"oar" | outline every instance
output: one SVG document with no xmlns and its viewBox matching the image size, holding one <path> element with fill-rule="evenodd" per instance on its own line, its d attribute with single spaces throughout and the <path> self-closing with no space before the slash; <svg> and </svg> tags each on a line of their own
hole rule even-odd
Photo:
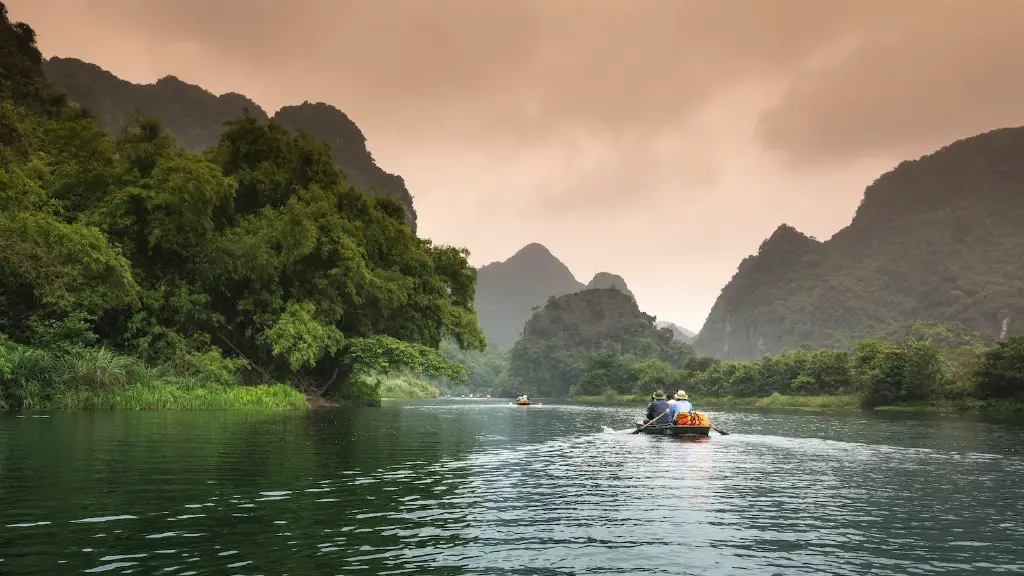
<svg viewBox="0 0 1024 576">
<path fill-rule="evenodd" d="M 729 435 L 729 433 L 716 427 L 713 425 L 710 427 L 721 435 Z"/>
<path fill-rule="evenodd" d="M 657 417 L 648 421 L 645 425 L 631 432 L 631 434 L 638 434 L 644 429 L 652 423 L 659 419 L 663 415 L 667 414 L 670 410 L 668 409 Z"/>
</svg>

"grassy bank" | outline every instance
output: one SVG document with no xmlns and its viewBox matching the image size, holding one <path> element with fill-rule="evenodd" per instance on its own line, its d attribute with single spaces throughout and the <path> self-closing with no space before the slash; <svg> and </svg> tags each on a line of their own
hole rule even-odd
<svg viewBox="0 0 1024 576">
<path fill-rule="evenodd" d="M 690 399 L 698 409 L 745 408 L 793 408 L 815 410 L 862 410 L 859 397 L 852 395 L 824 395 L 808 396 L 784 395 L 776 393 L 765 397 L 715 397 Z M 875 410 L 899 412 L 1024 412 L 1024 401 L 990 400 L 966 399 L 962 400 L 944 400 L 876 407 Z M 577 402 L 594 405 L 619 405 L 638 404 L 645 405 L 650 401 L 650 396 L 638 395 L 603 395 L 601 396 L 578 396 L 570 399 Z"/>
<path fill-rule="evenodd" d="M 379 375 L 374 377 L 379 385 L 379 392 L 382 399 L 419 399 L 436 398 L 440 396 L 440 392 L 438 388 L 411 374 L 394 374 L 390 375 Z"/>
<path fill-rule="evenodd" d="M 892 412 L 929 412 L 952 413 L 975 412 L 1024 412 L 1024 401 L 1006 400 L 992 400 L 964 399 L 962 400 L 940 400 L 923 403 L 900 404 L 888 406 L 878 406 L 876 410 Z"/>
<path fill-rule="evenodd" d="M 6 342 L 0 345 L 0 410 L 210 410 L 233 409 L 306 409 L 309 404 L 304 394 L 290 386 L 283 384 L 243 385 L 236 373 L 238 367 L 225 359 L 208 355 L 187 357 L 173 365 L 149 366 L 135 358 L 118 354 L 103 348 L 81 348 L 51 351 Z"/>
<path fill-rule="evenodd" d="M 819 395 L 807 396 L 774 394 L 764 397 L 734 397 L 706 398 L 700 399 L 700 404 L 712 408 L 737 407 L 758 408 L 793 408 L 827 410 L 847 409 L 860 409 L 859 399 L 853 395 Z"/>
<path fill-rule="evenodd" d="M 817 409 L 855 409 L 859 407 L 856 396 L 800 396 L 773 394 L 766 397 L 740 397 L 692 398 L 691 400 L 698 409 L 703 408 L 747 407 L 756 408 L 794 408 Z M 639 404 L 646 404 L 650 401 L 650 397 L 645 395 L 615 395 L 608 394 L 599 396 L 579 396 L 571 399 L 581 403 L 597 405 Z"/>
<path fill-rule="evenodd" d="M 133 384 L 119 388 L 95 391 L 78 388 L 65 388 L 56 393 L 48 408 L 66 410 L 191 410 L 262 409 L 279 410 L 306 409 L 309 405 L 306 396 L 294 388 L 284 384 L 245 386 L 204 385 L 194 386 L 186 384 L 158 383 L 154 384 Z"/>
</svg>

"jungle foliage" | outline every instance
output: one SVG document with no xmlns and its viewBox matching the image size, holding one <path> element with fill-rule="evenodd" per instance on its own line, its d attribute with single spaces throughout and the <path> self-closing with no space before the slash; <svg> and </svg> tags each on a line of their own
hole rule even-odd
<svg viewBox="0 0 1024 576">
<path fill-rule="evenodd" d="M 67 359 L 85 349 L 106 349 L 149 366 L 186 364 L 199 373 L 227 373 L 231 384 L 286 382 L 308 391 L 371 404 L 378 398 L 376 375 L 398 367 L 459 379 L 466 371 L 437 352 L 443 340 L 468 349 L 483 349 L 486 343 L 473 308 L 476 276 L 464 249 L 437 245 L 416 236 L 396 199 L 368 195 L 350 183 L 332 161 L 330 148 L 312 137 L 245 114 L 226 123 L 217 145 L 198 154 L 184 149 L 154 119 L 136 114 L 113 140 L 87 111 L 71 104 L 44 79 L 32 28 L 9 20 L 0 3 L 0 246 L 0 329 L 9 348 L 28 347 Z M 0 387 L 9 388 L 24 375 L 1 373 Z"/>
</svg>

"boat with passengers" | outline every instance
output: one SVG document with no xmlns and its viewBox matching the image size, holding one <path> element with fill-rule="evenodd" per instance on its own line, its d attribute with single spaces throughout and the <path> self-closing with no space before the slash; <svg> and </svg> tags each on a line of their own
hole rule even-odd
<svg viewBox="0 0 1024 576">
<path fill-rule="evenodd" d="M 710 420 L 705 414 L 695 411 L 689 401 L 685 391 L 681 390 L 674 394 L 665 395 L 659 391 L 652 395 L 652 401 L 647 410 L 647 418 L 636 421 L 634 433 L 639 433 L 677 437 L 708 437 L 713 428 L 722 435 L 727 434 L 713 426 Z"/>
</svg>

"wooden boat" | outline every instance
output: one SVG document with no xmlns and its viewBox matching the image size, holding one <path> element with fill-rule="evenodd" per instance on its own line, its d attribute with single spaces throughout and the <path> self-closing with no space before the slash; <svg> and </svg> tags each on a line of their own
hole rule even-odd
<svg viewBox="0 0 1024 576">
<path fill-rule="evenodd" d="M 645 427 L 643 421 L 636 421 L 636 429 L 644 428 L 639 433 L 645 434 L 671 436 L 674 437 L 705 437 L 710 435 L 711 426 L 675 425 L 652 425 Z"/>
<path fill-rule="evenodd" d="M 529 401 L 516 401 L 518 402 L 514 402 L 514 404 L 525 406 L 529 405 L 532 403 Z"/>
</svg>

